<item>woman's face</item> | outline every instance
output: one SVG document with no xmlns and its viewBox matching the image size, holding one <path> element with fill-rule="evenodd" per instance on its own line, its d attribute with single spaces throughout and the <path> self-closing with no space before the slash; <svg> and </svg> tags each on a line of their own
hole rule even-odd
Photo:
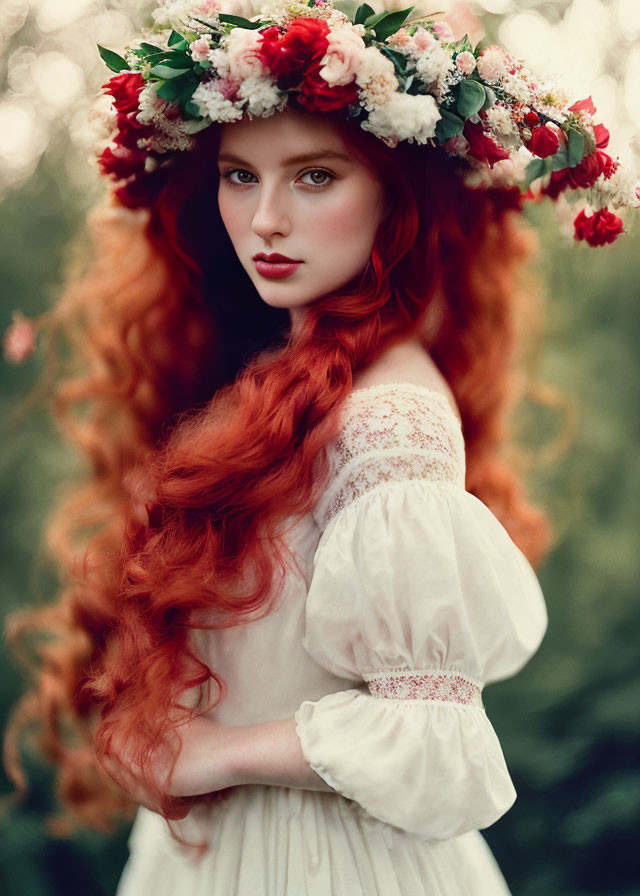
<svg viewBox="0 0 640 896">
<path fill-rule="evenodd" d="M 220 180 L 218 199 L 221 217 L 239 259 L 265 303 L 273 307 L 289 309 L 293 326 L 297 326 L 307 306 L 315 300 L 343 286 L 365 269 L 377 230 L 384 214 L 384 194 L 382 184 L 371 170 L 350 154 L 337 126 L 322 115 L 287 109 L 272 116 L 223 125 L 218 157 Z M 289 264 L 257 259 L 260 254 L 268 256 L 279 254 L 294 262 Z"/>
</svg>

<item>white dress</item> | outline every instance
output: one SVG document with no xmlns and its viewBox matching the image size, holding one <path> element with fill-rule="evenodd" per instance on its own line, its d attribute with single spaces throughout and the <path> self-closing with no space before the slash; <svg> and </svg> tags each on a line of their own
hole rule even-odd
<svg viewBox="0 0 640 896">
<path fill-rule="evenodd" d="M 130 853 L 117 896 L 491 896 L 507 896 L 509 890 L 479 830 L 492 824 L 510 808 L 516 796 L 497 736 L 483 708 L 482 685 L 515 675 L 538 648 L 548 623 L 544 600 L 532 567 L 482 501 L 465 491 L 465 449 L 459 421 L 444 395 L 409 383 L 386 383 L 353 392 L 344 404 L 341 432 L 328 446 L 332 480 L 317 506 L 286 536 L 299 564 L 287 578 L 283 601 L 269 616 L 231 629 L 193 632 L 195 648 L 226 681 L 229 696 L 212 713 L 222 724 L 239 725 L 294 716 L 304 757 L 336 793 L 257 785 L 235 787 L 224 802 L 194 807 L 178 827 L 186 839 L 207 841 L 208 849 L 200 860 L 171 837 L 164 819 L 141 807 L 130 838 Z"/>
</svg>

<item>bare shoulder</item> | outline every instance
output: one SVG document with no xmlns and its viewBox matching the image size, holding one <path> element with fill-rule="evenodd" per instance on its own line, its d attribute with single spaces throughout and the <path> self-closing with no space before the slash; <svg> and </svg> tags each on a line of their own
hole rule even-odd
<svg viewBox="0 0 640 896">
<path fill-rule="evenodd" d="M 447 382 L 428 353 L 420 343 L 413 341 L 394 346 L 366 368 L 355 373 L 353 380 L 353 390 L 361 389 L 381 384 L 400 382 L 410 383 L 426 387 L 442 394 L 447 398 L 456 416 L 460 416 L 454 396 Z"/>
</svg>

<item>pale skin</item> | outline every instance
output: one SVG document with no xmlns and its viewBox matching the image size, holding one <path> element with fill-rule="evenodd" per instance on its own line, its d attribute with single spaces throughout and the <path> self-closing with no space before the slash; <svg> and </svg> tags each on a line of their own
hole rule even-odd
<svg viewBox="0 0 640 896">
<path fill-rule="evenodd" d="M 385 214 L 384 189 L 374 173 L 351 155 L 337 128 L 321 116 L 288 110 L 270 117 L 223 126 L 218 161 L 220 184 L 218 199 L 221 216 L 239 259 L 263 300 L 273 307 L 288 308 L 294 332 L 309 304 L 360 275 L 366 267 L 377 229 Z M 167 790 L 172 796 L 191 797 L 239 785 L 269 785 L 328 792 L 334 791 L 310 766 L 303 755 L 293 716 L 255 724 L 236 726 L 224 725 L 204 714 L 179 728 L 182 748 Z M 411 381 L 442 391 L 452 400 L 449 387 L 423 348 L 414 341 L 395 346 L 368 368 L 354 376 L 354 389 L 385 381 Z M 252 257 L 259 252 L 280 254 L 302 262 L 292 275 L 277 280 L 261 276 Z M 141 786 L 126 785 L 139 802 L 153 810 L 159 809 Z"/>
</svg>

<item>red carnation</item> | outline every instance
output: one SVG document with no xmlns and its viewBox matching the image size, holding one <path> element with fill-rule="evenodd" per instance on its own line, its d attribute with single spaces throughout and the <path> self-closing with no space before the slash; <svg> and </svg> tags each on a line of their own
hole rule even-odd
<svg viewBox="0 0 640 896">
<path fill-rule="evenodd" d="M 575 233 L 574 238 L 578 241 L 585 240 L 590 246 L 595 247 L 613 243 L 623 231 L 623 221 L 605 207 L 591 215 L 587 215 L 584 209 L 578 214 L 574 222 Z"/>
<path fill-rule="evenodd" d="M 585 100 L 578 101 L 568 108 L 568 112 L 569 111 L 577 112 L 584 111 L 592 115 L 596 113 L 596 108 L 594 104 L 591 95 Z"/>
<path fill-rule="evenodd" d="M 602 173 L 607 169 L 608 165 L 612 161 L 606 153 L 597 150 L 583 158 L 579 164 L 569 169 L 569 176 L 572 188 L 587 188 L 591 187 Z"/>
<path fill-rule="evenodd" d="M 491 168 L 498 161 L 510 158 L 509 153 L 484 133 L 483 128 L 481 123 L 472 123 L 468 118 L 464 125 L 463 134 L 469 145 L 469 154 L 473 157 L 480 161 L 486 161 Z"/>
<path fill-rule="evenodd" d="M 541 158 L 545 158 L 556 153 L 559 147 L 559 139 L 557 133 L 547 126 L 541 126 L 534 129 L 531 137 L 528 143 L 528 149 L 535 155 Z"/>
<path fill-rule="evenodd" d="M 305 77 L 307 70 L 316 67 L 327 51 L 329 27 L 325 20 L 310 17 L 295 19 L 282 35 L 276 25 L 263 30 L 259 50 L 259 56 L 262 63 L 277 79 L 278 87 L 282 90 L 298 87 Z"/>
<path fill-rule="evenodd" d="M 610 137 L 610 133 L 606 127 L 601 124 L 596 124 L 593 129 L 596 142 L 596 148 L 601 150 L 606 148 L 608 145 Z"/>
<path fill-rule="evenodd" d="M 126 71 L 115 75 L 102 85 L 104 92 L 112 96 L 114 100 L 114 104 L 117 112 L 124 115 L 139 111 L 138 99 L 140 93 L 146 82 L 139 72 L 130 72 Z"/>
</svg>

